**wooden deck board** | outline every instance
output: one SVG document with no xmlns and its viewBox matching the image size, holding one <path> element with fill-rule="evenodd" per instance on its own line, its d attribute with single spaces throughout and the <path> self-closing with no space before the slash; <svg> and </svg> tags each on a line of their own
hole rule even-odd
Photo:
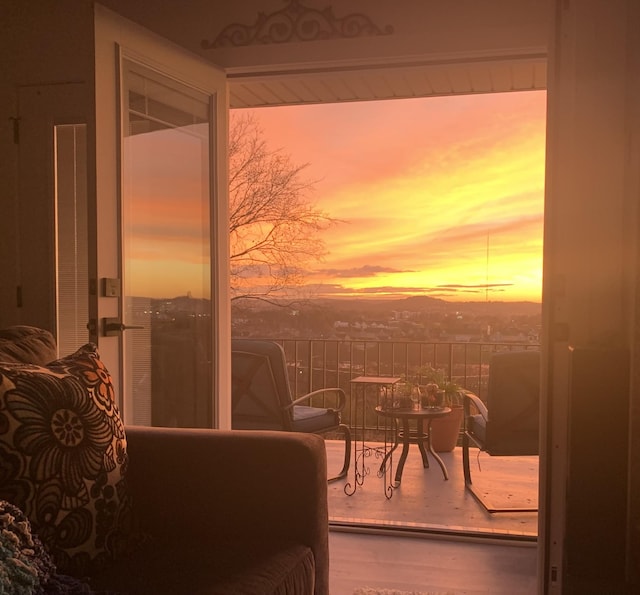
<svg viewBox="0 0 640 595">
<path fill-rule="evenodd" d="M 492 535 L 533 540 L 537 537 L 538 514 L 534 512 L 522 513 L 488 513 L 464 487 L 461 451 L 459 447 L 450 453 L 440 453 L 448 469 L 449 479 L 445 481 L 437 464 L 432 460 L 429 469 L 424 469 L 416 446 L 412 445 L 405 467 L 400 487 L 394 490 L 391 499 L 385 498 L 382 479 L 376 476 L 381 461 L 373 456 L 364 458 L 370 472 L 352 496 L 344 494 L 344 486 L 347 481 L 353 482 L 353 460 L 348 479 L 329 483 L 328 488 L 330 519 L 335 524 L 357 524 L 396 528 L 405 527 L 414 530 L 456 532 L 470 535 Z M 481 452 L 478 459 L 476 450 L 472 457 L 472 477 L 476 488 L 485 493 L 493 502 L 513 506 L 536 505 L 538 485 L 538 457 L 493 457 Z M 329 475 L 341 466 L 343 447 L 340 441 L 326 441 Z M 398 457 L 394 456 L 394 472 Z"/>
</svg>

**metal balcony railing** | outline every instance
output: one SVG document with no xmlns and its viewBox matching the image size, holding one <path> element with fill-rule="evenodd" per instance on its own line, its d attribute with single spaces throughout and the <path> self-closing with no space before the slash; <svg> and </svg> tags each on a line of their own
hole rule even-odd
<svg viewBox="0 0 640 595">
<path fill-rule="evenodd" d="M 291 387 L 295 397 L 300 396 L 321 388 L 341 387 L 349 399 L 343 415 L 343 422 L 350 424 L 353 407 L 354 392 L 350 381 L 359 375 L 399 377 L 411 382 L 421 383 L 420 370 L 427 366 L 442 370 L 445 378 L 478 395 L 482 400 L 486 399 L 490 356 L 495 352 L 526 349 L 537 350 L 541 347 L 536 343 L 462 343 L 358 340 L 278 339 L 274 339 L 283 346 L 287 360 Z M 372 415 L 370 430 L 379 429 L 377 419 Z M 324 402 L 313 402 L 317 406 L 325 406 Z"/>
</svg>

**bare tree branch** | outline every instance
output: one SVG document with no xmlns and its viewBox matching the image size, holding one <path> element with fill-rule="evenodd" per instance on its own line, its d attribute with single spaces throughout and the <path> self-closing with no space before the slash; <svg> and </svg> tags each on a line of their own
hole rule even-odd
<svg viewBox="0 0 640 595">
<path fill-rule="evenodd" d="M 291 298 L 291 291 L 304 284 L 305 272 L 311 263 L 321 261 L 326 252 L 319 233 L 337 221 L 316 207 L 311 197 L 315 183 L 302 177 L 308 164 L 295 165 L 281 149 L 269 149 L 256 119 L 251 115 L 232 115 L 229 143 L 231 283 L 232 301 L 242 298 L 261 299 L 275 304 L 282 297 Z"/>
</svg>

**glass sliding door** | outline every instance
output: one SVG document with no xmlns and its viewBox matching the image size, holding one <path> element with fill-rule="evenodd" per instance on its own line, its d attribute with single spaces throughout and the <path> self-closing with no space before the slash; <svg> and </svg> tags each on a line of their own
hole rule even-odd
<svg viewBox="0 0 640 595">
<path fill-rule="evenodd" d="M 122 189 L 121 205 L 123 362 L 127 423 L 179 427 L 212 427 L 214 418 L 212 381 L 211 176 L 212 109 L 210 96 L 134 61 L 124 59 L 122 74 L 123 87 Z"/>
</svg>

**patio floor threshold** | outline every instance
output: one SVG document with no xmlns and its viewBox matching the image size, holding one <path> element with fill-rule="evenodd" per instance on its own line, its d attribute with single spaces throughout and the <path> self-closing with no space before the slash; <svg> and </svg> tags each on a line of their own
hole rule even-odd
<svg viewBox="0 0 640 595">
<path fill-rule="evenodd" d="M 463 527 L 430 525 L 417 523 L 409 525 L 400 523 L 386 522 L 375 520 L 355 519 L 350 521 L 329 518 L 329 527 L 331 531 L 377 535 L 409 536 L 427 538 L 438 538 L 471 542 L 490 542 L 503 544 L 507 543 L 512 544 L 537 545 L 537 534 L 516 533 L 476 530 Z"/>
</svg>

